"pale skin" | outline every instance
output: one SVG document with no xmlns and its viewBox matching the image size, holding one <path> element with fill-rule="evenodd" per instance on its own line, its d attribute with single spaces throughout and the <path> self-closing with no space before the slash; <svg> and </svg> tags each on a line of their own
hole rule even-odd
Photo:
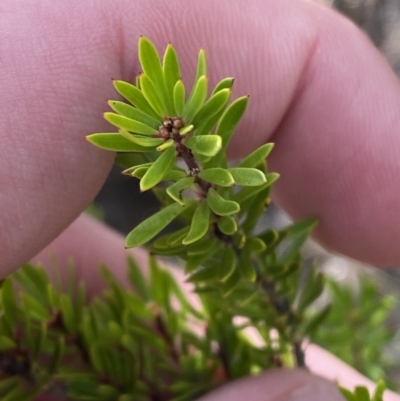
<svg viewBox="0 0 400 401">
<path fill-rule="evenodd" d="M 364 35 L 351 23 L 334 12 L 311 1 L 292 0 L 216 1 L 189 2 L 181 0 L 126 0 L 97 2 L 65 0 L 60 2 L 3 0 L 0 9 L 0 84 L 1 88 L 0 153 L 0 276 L 6 275 L 41 251 L 37 258 L 46 264 L 49 243 L 63 233 L 51 246 L 62 266 L 68 256 L 73 255 L 82 279 L 86 278 L 91 293 L 98 291 L 101 284 L 95 280 L 97 261 L 111 261 L 117 275 L 124 277 L 124 255 L 122 239 L 116 234 L 82 217 L 66 230 L 100 189 L 113 162 L 113 155 L 95 148 L 84 141 L 85 135 L 111 129 L 101 118 L 108 99 L 116 98 L 110 78 L 132 80 L 139 71 L 136 49 L 138 35 L 146 35 L 162 49 L 170 40 L 176 47 L 182 63 L 184 79 L 192 79 L 198 49 L 203 46 L 207 50 L 211 84 L 226 76 L 235 76 L 235 96 L 250 94 L 250 106 L 231 147 L 231 157 L 240 157 L 262 143 L 272 141 L 277 144 L 269 160 L 271 170 L 280 172 L 282 177 L 276 185 L 273 198 L 296 219 L 312 216 L 321 218 L 316 238 L 332 250 L 382 267 L 400 265 L 400 208 L 397 203 L 400 196 L 400 84 L 387 63 Z M 289 372 L 275 371 L 228 386 L 206 397 L 206 401 L 252 399 L 265 401 L 342 400 L 333 385 L 315 376 L 297 370 Z M 362 380 L 321 350 L 309 351 L 309 364 L 314 372 L 331 379 L 341 377 L 353 384 Z M 385 401 L 400 400 L 399 396 L 390 393 Z"/>
</svg>

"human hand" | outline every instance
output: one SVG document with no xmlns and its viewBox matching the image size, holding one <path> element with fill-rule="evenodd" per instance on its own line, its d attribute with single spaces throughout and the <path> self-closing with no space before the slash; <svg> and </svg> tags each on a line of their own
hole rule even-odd
<svg viewBox="0 0 400 401">
<path fill-rule="evenodd" d="M 310 2 L 294 0 L 241 2 L 205 2 L 188 5 L 179 0 L 167 2 L 122 0 L 115 4 L 105 0 L 100 4 L 68 0 L 56 6 L 41 2 L 4 1 L 0 12 L 2 41 L 0 53 L 3 95 L 1 128 L 3 143 L 0 149 L 1 174 L 0 179 L 1 275 L 5 275 L 39 251 L 63 230 L 83 209 L 99 189 L 112 163 L 112 157 L 86 143 L 84 137 L 87 133 L 106 131 L 107 125 L 99 119 L 107 99 L 115 96 L 108 79 L 112 77 L 130 80 L 139 72 L 135 49 L 137 36 L 145 34 L 162 47 L 167 39 L 173 43 L 183 60 L 183 72 L 192 71 L 198 47 L 205 46 L 209 56 L 212 83 L 227 75 L 236 77 L 236 94 L 250 94 L 250 106 L 232 147 L 232 156 L 237 157 L 270 139 L 277 144 L 270 158 L 270 168 L 282 174 L 273 196 L 296 218 L 318 216 L 322 220 L 316 236 L 330 248 L 362 260 L 382 265 L 396 265 L 400 260 L 398 241 L 400 228 L 399 187 L 393 184 L 400 175 L 398 128 L 400 91 L 399 83 L 387 64 L 369 42 L 353 25 L 330 10 Z M 73 237 L 59 243 L 59 255 L 72 254 L 78 262 L 99 258 L 106 252 L 92 238 L 103 235 L 99 232 L 73 246 Z M 87 283 L 96 287 L 92 271 L 82 269 L 82 275 L 92 279 Z"/>
</svg>

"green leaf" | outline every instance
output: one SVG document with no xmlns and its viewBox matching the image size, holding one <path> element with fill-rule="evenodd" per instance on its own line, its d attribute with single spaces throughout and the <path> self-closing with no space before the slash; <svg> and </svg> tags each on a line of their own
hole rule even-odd
<svg viewBox="0 0 400 401">
<path fill-rule="evenodd" d="M 196 115 L 202 107 L 205 101 L 207 96 L 207 92 L 208 80 L 206 76 L 201 76 L 197 81 L 191 93 L 187 102 L 184 107 L 183 112 L 183 119 L 187 122 L 191 122 Z"/>
<path fill-rule="evenodd" d="M 229 187 L 233 185 L 234 185 L 234 180 L 232 176 L 228 170 L 222 168 L 216 167 L 212 168 L 211 168 L 200 171 L 198 175 L 199 175 L 200 178 L 213 184 L 219 185 L 223 187 Z"/>
<path fill-rule="evenodd" d="M 207 75 L 207 71 L 206 58 L 205 51 L 204 49 L 200 49 L 198 56 L 197 68 L 195 82 L 196 82 L 203 76 Z"/>
<path fill-rule="evenodd" d="M 357 401 L 370 401 L 370 395 L 368 389 L 364 386 L 357 386 L 355 389 L 355 394 Z"/>
<path fill-rule="evenodd" d="M 209 132 L 219 119 L 229 101 L 231 94 L 231 89 L 223 89 L 210 97 L 202 107 L 196 115 L 193 120 L 193 124 L 195 127 L 195 135 L 201 135 L 208 134 Z"/>
<path fill-rule="evenodd" d="M 339 389 L 340 391 L 347 401 L 358 401 L 358 400 L 354 394 L 350 391 L 349 390 L 339 386 Z"/>
<path fill-rule="evenodd" d="M 384 381 L 382 380 L 380 380 L 377 385 L 374 393 L 372 401 L 383 401 L 383 395 L 386 389 L 386 386 Z"/>
<path fill-rule="evenodd" d="M 201 268 L 191 275 L 186 279 L 186 282 L 197 283 L 201 282 L 212 281 L 218 278 L 218 270 L 217 266 L 214 266 L 206 268 Z"/>
<path fill-rule="evenodd" d="M 239 168 L 233 168 L 227 169 L 232 176 L 234 180 L 236 185 L 251 186 L 259 186 L 267 182 L 266 178 L 264 173 L 257 169 L 253 168 L 243 168 L 237 167 Z"/>
<path fill-rule="evenodd" d="M 96 133 L 87 136 L 86 138 L 89 142 L 98 147 L 107 150 L 118 152 L 146 152 L 153 151 L 156 149 L 150 149 L 146 147 L 141 146 L 129 140 L 124 137 L 119 133 Z"/>
<path fill-rule="evenodd" d="M 119 101 L 114 101 L 110 100 L 108 103 L 111 108 L 117 113 L 130 119 L 135 120 L 155 129 L 158 130 L 162 122 L 149 115 L 142 111 L 126 103 Z"/>
<path fill-rule="evenodd" d="M 179 62 L 176 52 L 174 47 L 169 43 L 164 54 L 163 65 L 163 69 L 164 77 L 166 85 L 167 93 L 169 97 L 170 101 L 174 106 L 174 114 L 177 115 L 177 111 L 175 110 L 174 99 L 173 100 L 174 87 L 181 77 Z"/>
<path fill-rule="evenodd" d="M 185 145 L 194 152 L 202 155 L 211 157 L 217 154 L 220 149 L 222 145 L 222 141 L 220 137 L 216 135 L 206 135 L 202 136 L 197 136 L 186 138 L 184 142 Z"/>
<path fill-rule="evenodd" d="M 154 85 L 154 90 L 153 94 L 157 94 L 163 107 L 164 112 L 162 115 L 173 115 L 173 110 L 171 109 L 172 103 L 170 104 L 163 70 L 157 50 L 151 41 L 145 37 L 141 36 L 139 40 L 138 48 L 139 52 L 139 58 L 144 74 L 151 80 Z M 144 91 L 143 84 L 143 80 L 140 80 L 141 89 Z M 147 96 L 145 92 L 144 94 L 150 104 L 153 104 Z"/>
<path fill-rule="evenodd" d="M 273 143 L 268 143 L 263 145 L 250 154 L 246 157 L 239 163 L 237 167 L 248 168 L 256 167 L 259 163 L 265 160 L 271 151 L 273 149 L 274 145 Z"/>
<path fill-rule="evenodd" d="M 17 323 L 19 309 L 15 299 L 16 295 L 14 291 L 12 280 L 9 278 L 4 279 L 2 287 L 0 289 L 0 304 L 3 310 L 2 313 L 6 319 L 10 324 L 11 330 L 13 330 Z"/>
<path fill-rule="evenodd" d="M 21 296 L 25 310 L 28 311 L 29 315 L 36 319 L 41 320 L 49 320 L 51 316 L 49 310 L 44 307 L 41 303 L 27 293 L 22 293 Z"/>
<path fill-rule="evenodd" d="M 176 111 L 177 116 L 182 116 L 184 107 L 185 105 L 185 88 L 184 84 L 182 80 L 180 80 L 176 82 L 173 93 L 175 111 Z"/>
<path fill-rule="evenodd" d="M 217 225 L 221 232 L 227 235 L 233 235 L 237 230 L 237 225 L 236 221 L 233 217 L 229 216 L 222 216 L 218 221 Z"/>
<path fill-rule="evenodd" d="M 190 244 L 202 238 L 208 232 L 210 221 L 210 210 L 206 201 L 200 202 L 195 211 L 192 220 L 190 229 L 188 235 L 183 239 L 182 244 L 186 245 Z"/>
<path fill-rule="evenodd" d="M 63 322 L 66 328 L 69 333 L 74 333 L 79 322 L 77 321 L 77 317 L 74 312 L 74 307 L 72 303 L 71 298 L 65 294 L 61 294 L 59 299 L 62 315 Z"/>
<path fill-rule="evenodd" d="M 138 135 L 131 134 L 125 131 L 121 130 L 120 131 L 121 135 L 122 135 L 127 139 L 131 141 L 136 144 L 145 148 L 150 148 L 155 149 L 153 148 L 158 147 L 166 141 L 162 138 L 156 138 Z"/>
<path fill-rule="evenodd" d="M 160 119 L 168 114 L 165 105 L 163 101 L 162 93 L 160 93 L 160 89 L 156 87 L 151 79 L 145 74 L 141 74 L 139 78 L 140 82 L 141 90 L 144 96 L 153 109 L 157 114 Z"/>
<path fill-rule="evenodd" d="M 145 191 L 153 187 L 163 180 L 167 173 L 171 170 L 175 163 L 176 158 L 175 147 L 170 147 L 163 152 L 156 161 L 152 164 L 143 177 L 140 182 L 140 190 Z"/>
<path fill-rule="evenodd" d="M 250 253 L 248 249 L 243 249 L 241 253 L 239 258 L 238 269 L 245 279 L 246 278 L 249 282 L 254 282 L 256 278 L 257 277 L 256 272 L 253 266 L 251 256 L 250 258 Z"/>
<path fill-rule="evenodd" d="M 231 89 L 233 86 L 234 82 L 234 78 L 230 77 L 229 77 L 222 79 L 215 87 L 211 95 L 212 96 L 218 92 L 225 89 Z"/>
<path fill-rule="evenodd" d="M 169 186 L 166 190 L 167 194 L 173 199 L 177 202 L 182 205 L 184 205 L 184 201 L 182 199 L 182 194 L 183 190 L 190 188 L 194 183 L 194 177 L 186 177 L 179 180 L 175 183 Z"/>
<path fill-rule="evenodd" d="M 125 248 L 131 248 L 136 247 L 144 244 L 150 240 L 169 224 L 181 213 L 186 209 L 192 205 L 195 201 L 189 202 L 189 201 L 183 206 L 179 205 L 177 202 L 167 206 L 147 219 L 145 220 L 132 230 L 127 236 L 125 240 Z"/>
<path fill-rule="evenodd" d="M 60 336 L 55 343 L 55 347 L 52 354 L 51 359 L 48 364 L 49 368 L 49 374 L 53 374 L 57 372 L 61 361 L 65 351 L 65 338 L 61 336 Z"/>
<path fill-rule="evenodd" d="M 158 115 L 146 99 L 141 90 L 131 84 L 124 81 L 120 81 L 116 80 L 117 81 L 113 81 L 115 89 L 125 98 L 136 107 L 140 110 L 158 120 L 161 118 L 161 115 Z"/>
<path fill-rule="evenodd" d="M 240 205 L 233 201 L 224 199 L 214 188 L 210 188 L 207 194 L 207 201 L 210 208 L 214 213 L 221 216 L 229 215 L 240 212 Z"/>
<path fill-rule="evenodd" d="M 226 149 L 229 142 L 236 127 L 244 113 L 246 109 L 248 101 L 248 95 L 237 99 L 225 110 L 217 126 L 216 130 L 216 134 L 221 136 L 223 143 L 223 149 Z"/>
<path fill-rule="evenodd" d="M 332 305 L 327 305 L 324 307 L 314 315 L 308 319 L 305 326 L 303 330 L 304 335 L 308 337 L 313 335 L 316 330 L 318 330 L 321 324 L 328 316 L 332 308 Z"/>
<path fill-rule="evenodd" d="M 148 284 L 139 266 L 131 255 L 128 255 L 127 262 L 128 260 L 128 277 L 132 285 L 141 298 L 145 301 L 150 301 L 150 296 Z"/>
<path fill-rule="evenodd" d="M 246 200 L 256 195 L 261 191 L 267 188 L 273 184 L 279 177 L 279 174 L 275 173 L 270 173 L 265 175 L 265 177 L 267 182 L 262 185 L 253 187 L 245 187 L 241 189 L 241 190 L 234 194 L 232 199 L 238 203 L 241 204 Z"/>
<path fill-rule="evenodd" d="M 226 246 L 224 252 L 222 256 L 221 262 L 218 266 L 218 279 L 223 282 L 225 282 L 231 275 L 234 272 L 236 264 L 236 255 L 232 247 Z"/>
<path fill-rule="evenodd" d="M 8 337 L 4 336 L 0 336 L 0 351 L 3 351 L 15 349 L 17 346 L 17 345 L 13 340 Z"/>
<path fill-rule="evenodd" d="M 137 121 L 131 119 L 114 113 L 106 112 L 103 117 L 109 122 L 115 126 L 131 132 L 143 135 L 149 135 L 149 136 L 157 134 L 158 130 L 154 128 Z"/>
</svg>

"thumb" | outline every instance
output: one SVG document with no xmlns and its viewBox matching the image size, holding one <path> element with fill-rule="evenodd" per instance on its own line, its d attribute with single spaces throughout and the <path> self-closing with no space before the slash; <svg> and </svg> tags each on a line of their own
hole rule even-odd
<svg viewBox="0 0 400 401">
<path fill-rule="evenodd" d="M 260 375 L 238 380 L 232 383 L 222 387 L 200 399 L 199 401 L 237 401 L 241 400 L 266 401 L 344 401 L 344 399 L 335 385 L 324 379 L 312 375 L 305 370 L 298 369 L 294 370 L 276 370 L 267 372 Z"/>
</svg>

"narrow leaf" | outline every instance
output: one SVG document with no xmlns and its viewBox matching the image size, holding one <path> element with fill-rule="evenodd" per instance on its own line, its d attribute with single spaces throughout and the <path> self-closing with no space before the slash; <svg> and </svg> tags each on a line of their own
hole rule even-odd
<svg viewBox="0 0 400 401">
<path fill-rule="evenodd" d="M 182 199 L 182 194 L 183 190 L 189 188 L 193 185 L 194 181 L 194 177 L 187 177 L 179 180 L 175 183 L 169 186 L 166 190 L 167 194 L 173 199 L 177 202 L 182 205 L 184 205 L 184 201 Z"/>
<path fill-rule="evenodd" d="M 218 121 L 230 99 L 231 93 L 231 89 L 223 89 L 210 97 L 202 107 L 196 115 L 193 120 L 193 124 L 196 128 L 195 131 L 195 135 L 203 135 L 209 133 L 210 131 Z"/>
<path fill-rule="evenodd" d="M 248 101 L 248 95 L 237 99 L 226 109 L 221 118 L 216 129 L 216 134 L 221 136 L 223 141 L 223 147 L 225 150 L 229 142 L 235 129 L 246 109 Z"/>
<path fill-rule="evenodd" d="M 234 270 L 236 265 L 236 256 L 234 251 L 232 247 L 228 246 L 230 247 L 225 247 L 221 262 L 218 266 L 218 276 L 219 280 L 224 282 L 230 277 Z"/>
<path fill-rule="evenodd" d="M 163 65 L 163 69 L 164 77 L 166 85 L 167 93 L 169 97 L 170 101 L 174 106 L 174 114 L 177 114 L 175 107 L 173 96 L 175 84 L 179 81 L 181 75 L 178 57 L 174 48 L 170 43 L 168 45 L 164 54 Z"/>
<path fill-rule="evenodd" d="M 204 49 L 200 49 L 198 56 L 198 61 L 197 66 L 196 77 L 195 81 L 197 82 L 202 76 L 207 75 L 206 57 Z"/>
<path fill-rule="evenodd" d="M 158 131 L 154 128 L 137 121 L 131 119 L 111 112 L 104 113 L 104 118 L 109 122 L 115 126 L 126 130 L 135 133 L 143 135 L 155 135 Z"/>
<path fill-rule="evenodd" d="M 216 86 L 211 95 L 212 96 L 218 92 L 225 89 L 232 89 L 234 82 L 234 78 L 230 77 L 229 77 L 222 79 Z"/>
<path fill-rule="evenodd" d="M 180 80 L 176 82 L 173 92 L 174 104 L 174 105 L 177 116 L 182 116 L 185 103 L 185 88 L 184 84 L 182 80 Z"/>
<path fill-rule="evenodd" d="M 182 243 L 186 245 L 190 244 L 198 240 L 204 236 L 208 232 L 210 220 L 210 210 L 206 201 L 202 201 L 197 207 L 194 213 L 192 220 L 190 229 L 188 235 L 183 239 Z"/>
<path fill-rule="evenodd" d="M 233 201 L 224 199 L 214 188 L 210 188 L 207 195 L 207 201 L 210 208 L 214 213 L 221 216 L 230 215 L 236 213 L 240 211 L 240 205 Z"/>
<path fill-rule="evenodd" d="M 161 124 L 161 121 L 156 119 L 153 117 L 147 114 L 141 110 L 126 103 L 118 101 L 109 101 L 108 103 L 111 108 L 117 113 L 130 119 L 135 120 L 144 124 L 157 130 Z"/>
<path fill-rule="evenodd" d="M 225 187 L 229 187 L 233 185 L 234 185 L 234 180 L 232 176 L 229 172 L 228 170 L 222 168 L 214 167 L 216 168 L 211 168 L 203 170 L 198 174 L 200 178 L 213 184 L 219 185 Z"/>
<path fill-rule="evenodd" d="M 206 135 L 202 136 L 189 137 L 185 139 L 184 143 L 187 147 L 195 152 L 203 155 L 212 157 L 212 156 L 216 155 L 221 148 L 222 144 L 222 141 L 220 137 L 216 135 Z"/>
<path fill-rule="evenodd" d="M 141 74 L 139 79 L 140 79 L 141 90 L 148 103 L 149 103 L 158 116 L 162 118 L 168 114 L 159 88 L 157 88 L 150 78 L 146 74 Z"/>
<path fill-rule="evenodd" d="M 270 173 L 265 175 L 266 181 L 267 182 L 262 185 L 254 187 L 247 187 L 243 188 L 239 191 L 233 195 L 233 200 L 240 204 L 246 200 L 256 195 L 261 191 L 267 188 L 273 184 L 279 177 L 279 174 L 275 173 Z"/>
<path fill-rule="evenodd" d="M 274 145 L 273 143 L 268 143 L 264 145 L 263 145 L 250 154 L 239 163 L 237 167 L 242 167 L 250 168 L 255 167 L 261 162 L 265 160 L 271 151 L 273 149 Z"/>
<path fill-rule="evenodd" d="M 151 116 L 157 120 L 160 119 L 161 115 L 158 115 L 146 99 L 141 90 L 131 84 L 124 81 L 120 81 L 116 80 L 117 81 L 113 81 L 115 89 L 125 98 L 136 107 L 140 110 Z M 140 78 L 137 79 L 140 81 Z"/>
<path fill-rule="evenodd" d="M 86 136 L 86 138 L 89 142 L 98 147 L 107 150 L 118 152 L 146 152 L 153 151 L 156 149 L 150 149 L 146 147 L 141 146 L 127 139 L 118 133 L 97 133 Z"/>
<path fill-rule="evenodd" d="M 233 168 L 227 169 L 232 176 L 234 180 L 236 185 L 251 186 L 259 186 L 267 182 L 266 178 L 264 173 L 257 169 L 253 168 L 244 168 L 236 167 L 238 168 Z"/>
<path fill-rule="evenodd" d="M 152 164 L 143 177 L 140 182 L 140 190 L 145 191 L 153 187 L 159 183 L 173 167 L 176 159 L 175 147 L 171 147 L 162 152 L 157 160 Z"/>
<path fill-rule="evenodd" d="M 150 240 L 169 224 L 182 212 L 193 204 L 193 202 L 188 202 L 183 206 L 179 205 L 177 202 L 167 206 L 157 213 L 156 213 L 141 223 L 128 234 L 125 240 L 125 248 L 131 248 L 136 247 L 144 244 Z"/>
<path fill-rule="evenodd" d="M 159 146 L 164 143 L 164 139 L 160 138 L 156 138 L 137 135 L 132 134 L 128 133 L 124 133 L 121 129 L 120 133 L 127 139 L 140 146 L 147 148 L 153 148 L 151 149 L 157 148 L 157 150 Z"/>
<path fill-rule="evenodd" d="M 233 235 L 237 230 L 237 224 L 235 219 L 230 216 L 222 216 L 218 221 L 218 227 L 220 231 L 227 235 Z"/>
<path fill-rule="evenodd" d="M 201 76 L 197 81 L 187 102 L 184 107 L 183 112 L 183 117 L 186 122 L 191 122 L 196 115 L 202 107 L 205 101 L 207 96 L 207 92 L 208 80 L 206 76 Z"/>
</svg>

